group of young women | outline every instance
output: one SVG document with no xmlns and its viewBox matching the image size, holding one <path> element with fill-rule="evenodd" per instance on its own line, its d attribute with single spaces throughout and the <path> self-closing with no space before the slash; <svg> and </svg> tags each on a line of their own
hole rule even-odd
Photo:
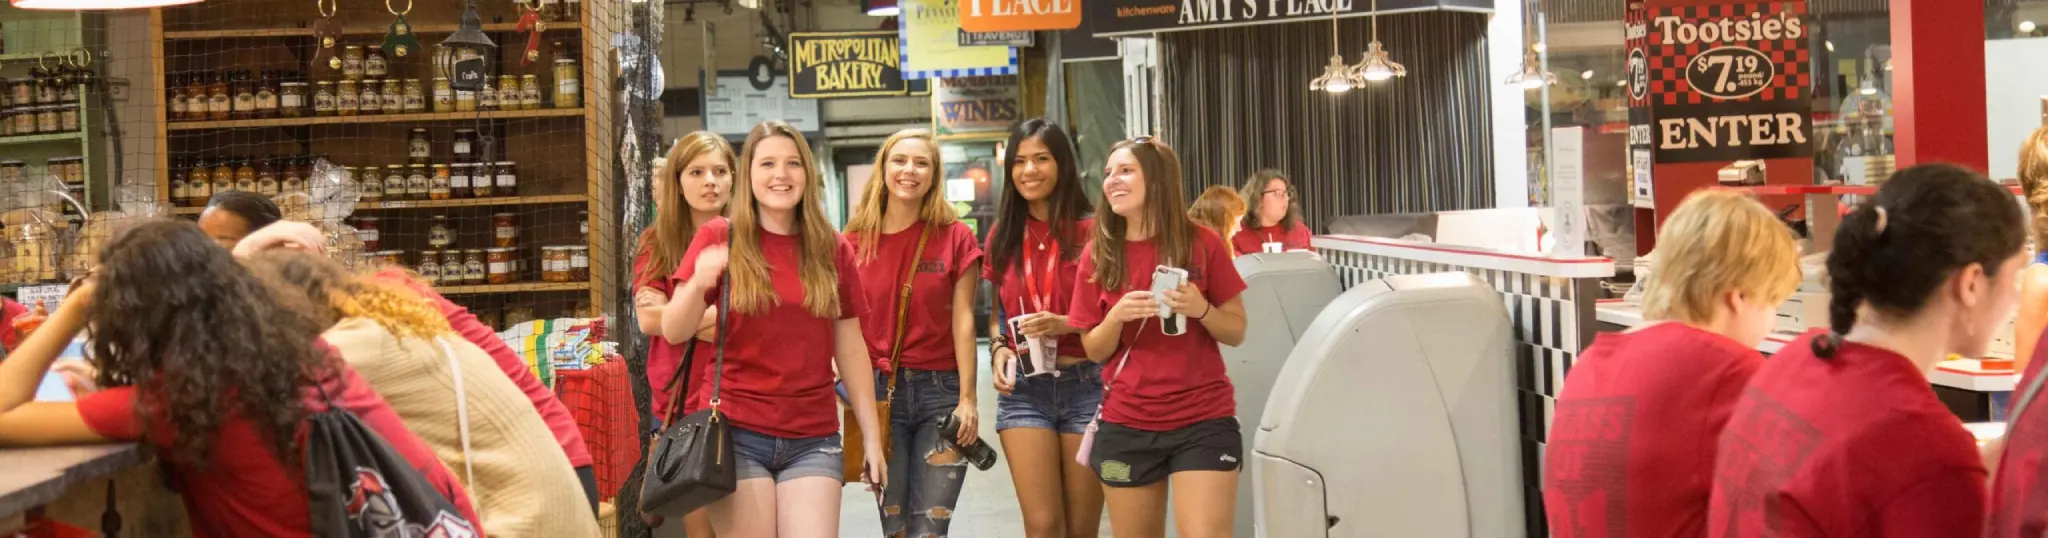
<svg viewBox="0 0 2048 538">
<path fill-rule="evenodd" d="M 2043 379 L 2035 368 L 2018 384 L 2007 435 L 1983 448 L 1934 394 L 1925 374 L 1950 356 L 1981 356 L 2021 301 L 2028 223 L 2012 193 L 1977 172 L 1937 163 L 1900 170 L 1842 220 L 1826 263 L 1831 298 L 1829 327 L 1800 337 L 1767 360 L 1755 350 L 1775 324 L 1775 309 L 1801 281 L 1794 240 L 1772 212 L 1744 194 L 1726 191 L 1696 192 L 1659 227 L 1658 268 L 1643 297 L 1648 325 L 1600 337 L 1576 361 L 1559 394 L 1545 455 L 1544 506 L 1554 536 L 2040 536 L 2048 527 L 2048 483 L 2039 479 L 2048 449 L 2048 416 L 2034 395 Z M 2048 182 L 2048 168 L 2021 171 L 2027 190 L 2038 193 Z M 2036 203 L 2036 219 L 2048 216 L 2048 208 Z"/>
<path fill-rule="evenodd" d="M 717 405 L 733 426 L 741 478 L 735 493 L 684 519 L 689 536 L 836 537 L 842 480 L 849 466 L 876 492 L 883 531 L 892 536 L 943 536 L 949 532 L 981 421 L 973 304 L 982 279 L 994 283 L 991 353 L 998 402 L 996 422 L 1029 537 L 1096 536 L 1105 502 L 1119 536 L 1163 536 L 1170 487 L 1179 529 L 1186 536 L 1229 536 L 1242 445 L 1219 346 L 1241 343 L 1246 322 L 1239 294 L 1244 288 L 1222 235 L 1190 222 L 1177 155 L 1163 142 L 1144 136 L 1115 144 L 1107 158 L 1100 209 L 1090 209 L 1069 133 L 1053 122 L 1035 118 L 1014 125 L 1008 144 L 1006 184 L 985 246 L 944 199 L 942 157 L 930 132 L 909 130 L 889 137 L 843 232 L 833 231 L 822 209 L 822 178 L 804 135 L 780 121 L 756 126 L 736 155 L 717 134 L 694 133 L 677 142 L 656 178 L 657 224 L 641 236 L 634 282 L 641 327 L 654 337 L 649 373 L 668 417 Z M 840 427 L 842 405 L 863 433 L 860 460 L 848 465 Z M 1150 284 L 1160 265 L 1186 271 L 1186 283 L 1155 297 Z M 1052 367 L 1026 376 L 1015 366 L 1037 338 Z M 1169 311 L 1191 321 L 1181 334 L 1162 333 L 1158 319 Z M 725 367 L 706 369 L 709 345 L 723 347 Z"/>
</svg>

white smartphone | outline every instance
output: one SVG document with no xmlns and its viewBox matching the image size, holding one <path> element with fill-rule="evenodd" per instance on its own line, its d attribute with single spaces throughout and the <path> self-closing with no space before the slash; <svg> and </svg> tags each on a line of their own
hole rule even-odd
<svg viewBox="0 0 2048 538">
<path fill-rule="evenodd" d="M 1165 291 L 1176 290 L 1188 281 L 1188 273 L 1183 269 L 1162 265 L 1154 269 L 1151 291 L 1159 305 L 1162 330 L 1166 335 L 1177 336 L 1185 333 L 1185 316 L 1171 311 L 1165 300 Z"/>
</svg>

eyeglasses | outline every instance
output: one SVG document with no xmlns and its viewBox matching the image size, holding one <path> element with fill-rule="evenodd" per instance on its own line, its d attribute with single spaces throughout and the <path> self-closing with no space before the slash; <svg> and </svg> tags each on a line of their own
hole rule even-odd
<svg viewBox="0 0 2048 538">
<path fill-rule="evenodd" d="M 1295 188 L 1289 187 L 1284 187 L 1286 188 L 1271 189 L 1263 192 L 1262 195 L 1274 195 L 1283 196 L 1289 199 L 1295 198 L 1296 194 Z"/>
</svg>

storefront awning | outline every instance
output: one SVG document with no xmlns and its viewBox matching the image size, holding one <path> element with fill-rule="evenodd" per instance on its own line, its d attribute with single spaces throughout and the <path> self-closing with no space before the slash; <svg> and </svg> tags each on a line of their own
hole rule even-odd
<svg viewBox="0 0 2048 538">
<path fill-rule="evenodd" d="M 1263 24 L 1324 20 L 1335 16 L 1341 18 L 1371 15 L 1371 0 L 1099 0 L 1087 4 L 1087 19 L 1097 36 L 1107 37 L 1234 27 Z M 1492 12 L 1495 0 L 1379 0 L 1377 7 L 1381 15 L 1430 11 Z"/>
</svg>

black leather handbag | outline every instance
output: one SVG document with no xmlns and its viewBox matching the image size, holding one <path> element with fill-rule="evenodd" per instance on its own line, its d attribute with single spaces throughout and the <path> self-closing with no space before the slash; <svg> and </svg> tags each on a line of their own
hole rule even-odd
<svg viewBox="0 0 2048 538">
<path fill-rule="evenodd" d="M 719 410 L 719 396 L 730 288 L 729 275 L 721 278 L 715 358 L 710 396 L 706 408 L 678 419 L 673 417 L 681 407 L 681 390 L 672 390 L 673 398 L 667 411 L 669 424 L 650 445 L 640 498 L 640 510 L 645 514 L 673 517 L 681 517 L 719 500 L 732 493 L 736 487 L 736 457 L 727 419 Z M 679 382 L 685 385 L 696 344 L 693 338 L 690 352 L 672 384 Z"/>
</svg>

